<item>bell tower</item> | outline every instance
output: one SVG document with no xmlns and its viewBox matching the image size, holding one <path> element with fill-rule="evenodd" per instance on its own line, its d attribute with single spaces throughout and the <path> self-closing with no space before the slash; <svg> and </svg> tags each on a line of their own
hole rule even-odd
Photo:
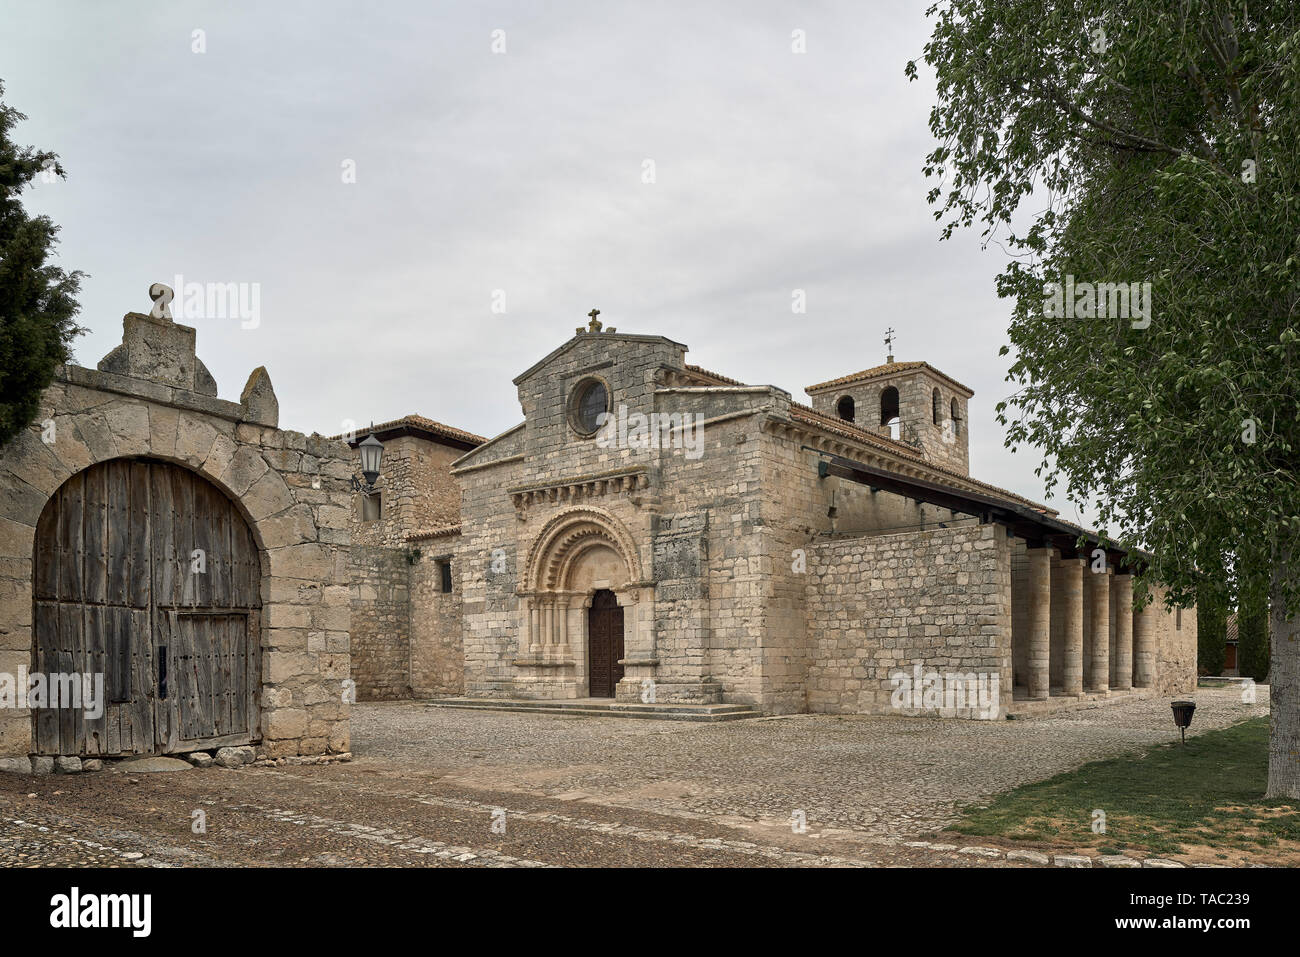
<svg viewBox="0 0 1300 957">
<path fill-rule="evenodd" d="M 968 429 L 968 403 L 973 394 L 970 389 L 923 361 L 896 362 L 892 354 L 893 332 L 890 328 L 884 340 L 890 350 L 885 363 L 856 373 L 810 386 L 805 389 L 816 411 L 850 423 L 862 429 L 913 446 L 929 463 L 969 476 Z"/>
</svg>

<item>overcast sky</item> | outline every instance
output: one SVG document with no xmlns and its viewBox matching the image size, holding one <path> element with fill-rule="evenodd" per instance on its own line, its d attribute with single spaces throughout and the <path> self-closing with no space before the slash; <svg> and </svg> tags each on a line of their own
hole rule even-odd
<svg viewBox="0 0 1300 957">
<path fill-rule="evenodd" d="M 176 317 L 198 329 L 198 349 L 225 398 L 236 399 L 251 369 L 265 364 L 279 396 L 283 427 L 326 433 L 414 412 L 491 437 L 522 418 L 511 379 L 569 337 L 592 307 L 622 332 L 666 335 L 691 347 L 687 360 L 746 382 L 779 385 L 806 403 L 802 387 L 883 362 L 885 328 L 895 328 L 897 360 L 926 360 L 971 387 L 971 474 L 1042 501 L 1033 452 L 1007 452 L 992 409 L 1009 392 L 999 356 L 1010 309 L 993 291 L 1004 256 L 969 231 L 941 244 L 921 174 L 934 89 L 929 74 L 910 84 L 902 72 L 929 36 L 923 2 L 730 3 L 508 2 L 94 2 L 1 0 L 0 67 L 8 104 L 29 115 L 16 139 L 58 152 L 69 177 L 28 192 L 26 204 L 62 225 L 61 265 L 86 271 L 75 361 L 91 367 L 120 340 L 123 313 L 148 310 L 151 282 L 258 283 L 259 320 Z M 807 314 L 791 314 L 795 289 L 806 290 Z M 791 52 L 795 30 L 804 31 L 806 53 Z"/>
</svg>

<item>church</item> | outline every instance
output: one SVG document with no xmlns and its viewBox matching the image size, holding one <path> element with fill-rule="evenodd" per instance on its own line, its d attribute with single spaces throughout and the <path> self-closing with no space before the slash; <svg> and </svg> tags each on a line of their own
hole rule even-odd
<svg viewBox="0 0 1300 957">
<path fill-rule="evenodd" d="M 513 379 L 524 421 L 490 440 L 416 414 L 371 427 L 385 451 L 374 492 L 354 497 L 351 526 L 351 670 L 361 699 L 435 697 L 469 706 L 566 706 L 726 717 L 758 713 L 921 714 L 985 718 L 1079 706 L 1121 696 L 1182 694 L 1195 687 L 1195 609 L 1166 608 L 1161 594 L 1138 610 L 1133 577 L 1143 558 L 1061 519 L 1052 509 L 969 476 L 968 387 L 924 361 L 894 361 L 806 386 L 807 404 L 774 385 L 750 385 L 686 362 L 687 346 L 663 337 L 606 328 L 595 309 L 570 338 Z M 991 703 L 898 692 L 915 681 L 941 688 L 955 677 L 994 691 Z M 366 435 L 345 436 L 355 448 Z"/>
</svg>

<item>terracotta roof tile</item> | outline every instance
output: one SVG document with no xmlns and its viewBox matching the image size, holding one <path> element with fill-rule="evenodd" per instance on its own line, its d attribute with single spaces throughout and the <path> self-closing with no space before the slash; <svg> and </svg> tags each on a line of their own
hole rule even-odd
<svg viewBox="0 0 1300 957">
<path fill-rule="evenodd" d="M 867 430 L 802 404 L 791 401 L 791 417 L 820 429 L 887 450 L 922 465 L 936 473 L 938 479 L 955 478 L 1055 517 L 1056 511 L 1015 493 L 928 461 L 912 446 Z M 860 376 L 869 377 L 884 370 L 896 371 L 920 367 L 933 368 L 924 362 L 895 363 L 882 365 L 823 385 L 841 384 L 848 379 L 856 379 Z M 686 371 L 722 384 L 741 386 L 746 384 L 739 381 L 688 363 Z M 957 385 L 962 385 L 936 370 L 932 370 Z"/>
<path fill-rule="evenodd" d="M 715 380 L 721 384 L 736 386 L 745 386 L 749 384 L 707 370 L 697 365 L 688 364 L 684 367 L 688 371 L 704 377 Z"/>
<path fill-rule="evenodd" d="M 889 374 L 921 368 L 924 368 L 968 393 L 974 393 L 971 389 L 924 361 L 907 361 L 886 363 L 838 378 L 807 386 L 804 391 L 810 394 L 815 391 L 857 383 Z"/>
<path fill-rule="evenodd" d="M 377 424 L 363 428 L 359 428 L 353 433 L 355 437 L 362 438 L 371 431 L 376 432 L 389 431 L 406 427 L 421 429 L 436 435 L 462 442 L 480 445 L 487 441 L 486 438 L 447 425 L 416 414 L 409 414 L 399 419 Z M 334 435 L 334 439 L 343 439 L 344 435 Z"/>
<path fill-rule="evenodd" d="M 441 537 L 460 535 L 463 527 L 459 524 L 455 524 L 414 531 L 406 536 L 406 541 L 426 540 Z"/>
</svg>

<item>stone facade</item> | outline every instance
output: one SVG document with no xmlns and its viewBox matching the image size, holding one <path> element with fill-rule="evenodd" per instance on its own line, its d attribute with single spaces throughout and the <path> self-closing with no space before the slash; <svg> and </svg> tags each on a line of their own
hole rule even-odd
<svg viewBox="0 0 1300 957">
<path fill-rule="evenodd" d="M 349 456 L 343 443 L 278 428 L 278 404 L 265 369 L 254 370 L 238 403 L 217 399 L 215 382 L 195 355 L 195 330 L 147 315 L 131 313 L 125 317 L 123 342 L 93 370 L 71 365 L 61 368 L 45 393 L 36 421 L 0 451 L 0 672 L 11 675 L 33 667 L 33 562 L 37 523 L 48 501 L 69 478 L 99 463 L 141 457 L 180 466 L 218 489 L 233 502 L 251 532 L 260 565 L 260 627 L 252 638 L 260 647 L 261 675 L 256 689 L 261 724 L 248 734 L 271 757 L 348 752 L 350 745 L 345 682 L 349 674 Z M 0 756 L 26 755 L 33 745 L 31 712 L 7 709 L 0 713 Z"/>
</svg>

